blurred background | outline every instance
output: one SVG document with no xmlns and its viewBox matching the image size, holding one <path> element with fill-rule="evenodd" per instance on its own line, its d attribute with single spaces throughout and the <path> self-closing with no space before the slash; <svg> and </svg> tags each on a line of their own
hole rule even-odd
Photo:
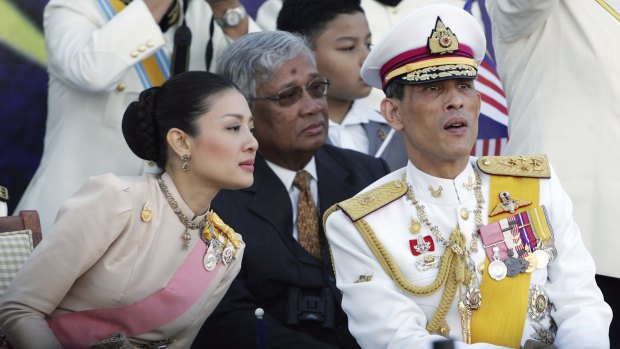
<svg viewBox="0 0 620 349">
<path fill-rule="evenodd" d="M 0 12 L 1 16 L 0 27 L 0 185 L 9 189 L 9 214 L 13 211 L 38 166 L 42 154 L 47 108 L 47 86 L 46 57 L 42 25 L 42 16 L 47 0 L 0 0 Z M 258 6 L 264 1 L 260 0 L 241 0 L 249 13 L 254 19 Z"/>
</svg>

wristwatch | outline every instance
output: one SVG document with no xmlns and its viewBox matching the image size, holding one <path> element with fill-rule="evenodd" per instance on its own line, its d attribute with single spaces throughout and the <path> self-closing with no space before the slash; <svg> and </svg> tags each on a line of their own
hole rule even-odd
<svg viewBox="0 0 620 349">
<path fill-rule="evenodd" d="M 214 17 L 214 21 L 222 28 L 234 27 L 238 26 L 246 15 L 246 10 L 243 5 L 234 8 L 230 8 L 226 10 L 223 17 Z"/>
</svg>

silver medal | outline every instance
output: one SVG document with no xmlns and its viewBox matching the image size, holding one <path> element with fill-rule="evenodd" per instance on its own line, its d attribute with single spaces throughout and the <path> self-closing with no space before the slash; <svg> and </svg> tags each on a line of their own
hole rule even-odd
<svg viewBox="0 0 620 349">
<path fill-rule="evenodd" d="M 214 270 L 217 263 L 217 260 L 215 252 L 213 247 L 213 243 L 212 243 L 207 250 L 207 251 L 203 259 L 203 264 L 206 270 L 210 272 Z"/>
<path fill-rule="evenodd" d="M 507 273 L 507 269 L 506 265 L 502 262 L 498 260 L 494 260 L 496 261 L 491 262 L 488 268 L 489 275 L 494 279 L 498 281 L 502 280 L 506 277 Z"/>
<path fill-rule="evenodd" d="M 224 266 L 226 266 L 231 263 L 234 256 L 234 252 L 235 250 L 233 246 L 229 244 L 229 245 L 225 247 L 222 253 L 222 257 L 221 259 Z"/>
<path fill-rule="evenodd" d="M 494 254 L 493 255 L 494 261 L 489 264 L 488 271 L 490 276 L 497 281 L 500 281 L 506 277 L 507 273 L 507 268 L 506 264 L 500 260 L 499 248 L 497 246 L 493 246 L 493 250 Z"/>
<path fill-rule="evenodd" d="M 537 268 L 540 269 L 545 268 L 548 264 L 550 259 L 550 255 L 546 251 L 539 249 L 533 252 L 533 253 L 537 258 Z"/>
</svg>

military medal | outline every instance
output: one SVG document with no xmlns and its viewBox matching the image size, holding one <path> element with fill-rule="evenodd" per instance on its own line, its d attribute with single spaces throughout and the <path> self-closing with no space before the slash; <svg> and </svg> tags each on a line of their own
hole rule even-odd
<svg viewBox="0 0 620 349">
<path fill-rule="evenodd" d="M 428 235 L 420 239 L 416 239 L 410 240 L 410 247 L 411 251 L 414 256 L 418 256 L 423 253 L 427 252 L 431 252 L 435 250 L 434 243 L 432 236 Z"/>
<path fill-rule="evenodd" d="M 415 264 L 417 269 L 422 272 L 433 268 L 437 268 L 439 265 L 441 259 L 438 257 L 432 254 L 427 254 L 417 260 Z"/>
<path fill-rule="evenodd" d="M 527 266 L 526 272 L 529 273 L 533 272 L 538 266 L 538 261 L 535 255 L 533 254 L 529 254 L 529 255 L 525 257 L 525 259 L 528 263 L 528 268 Z"/>
<path fill-rule="evenodd" d="M 506 212 L 514 213 L 516 209 L 521 207 L 526 206 L 531 204 L 531 202 L 517 199 L 512 199 L 509 193 L 505 191 L 501 191 L 499 195 L 501 202 L 498 204 L 496 206 L 490 214 L 489 212 L 489 216 L 494 216 Z"/>
<path fill-rule="evenodd" d="M 215 252 L 213 246 L 213 244 L 210 244 L 205 255 L 203 259 L 203 264 L 205 269 L 210 272 L 214 270 L 217 263 L 216 253 Z"/>
<path fill-rule="evenodd" d="M 507 268 L 505 264 L 499 259 L 499 247 L 493 245 L 493 251 L 494 255 L 493 256 L 494 260 L 490 264 L 488 268 L 489 275 L 496 281 L 501 281 L 506 277 L 507 273 Z"/>
<path fill-rule="evenodd" d="M 420 222 L 415 219 L 412 218 L 409 226 L 409 230 L 412 234 L 416 235 L 417 234 L 421 231 L 421 226 Z"/>
<path fill-rule="evenodd" d="M 537 268 L 539 269 L 546 268 L 546 267 L 549 263 L 550 258 L 549 254 L 545 251 L 540 249 L 537 249 L 537 250 L 533 252 L 533 254 L 537 259 Z"/>
<path fill-rule="evenodd" d="M 523 260 L 513 257 L 508 257 L 504 262 L 507 268 L 507 276 L 510 277 L 514 277 L 520 274 L 521 272 L 522 266 L 523 265 L 519 262 Z"/>
<path fill-rule="evenodd" d="M 225 267 L 226 266 L 231 263 L 231 262 L 233 259 L 235 250 L 233 246 L 230 244 L 224 248 L 224 249 L 222 253 L 222 263 Z"/>
<path fill-rule="evenodd" d="M 549 301 L 543 289 L 540 285 L 535 285 L 530 291 L 528 309 L 528 313 L 531 319 L 535 321 L 540 321 L 545 315 L 548 310 L 549 306 Z"/>
</svg>

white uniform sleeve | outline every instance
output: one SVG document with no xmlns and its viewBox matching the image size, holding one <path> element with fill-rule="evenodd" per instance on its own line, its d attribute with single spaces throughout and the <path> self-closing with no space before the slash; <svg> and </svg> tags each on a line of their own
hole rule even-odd
<svg viewBox="0 0 620 349">
<path fill-rule="evenodd" d="M 507 42 L 516 41 L 531 34 L 537 29 L 543 25 L 560 0 L 487 0 L 486 6 L 493 25 L 493 36 Z"/>
<path fill-rule="evenodd" d="M 95 92 L 108 90 L 115 86 L 132 66 L 150 56 L 158 49 L 164 45 L 164 36 L 144 2 L 140 0 L 133 1 L 122 11 L 108 21 L 100 5 L 95 1 L 53 0 L 46 7 L 44 13 L 44 23 L 49 73 L 57 78 L 83 90 Z"/>
<path fill-rule="evenodd" d="M 386 348 L 390 349 L 423 348 L 432 348 L 432 342 L 445 338 L 438 335 L 431 335 L 424 329 L 428 320 L 421 308 L 402 291 L 382 268 L 360 234 L 343 212 L 337 211 L 330 215 L 326 223 L 326 232 L 334 262 L 337 286 L 343 293 L 342 306 L 348 316 L 349 329 L 362 348 Z M 502 348 L 497 346 L 483 343 L 469 345 L 462 343 L 456 343 L 456 348 Z M 360 270 L 366 275 L 372 275 L 372 280 L 364 282 L 354 282 L 360 275 Z"/>
<path fill-rule="evenodd" d="M 550 311 L 558 326 L 555 343 L 558 348 L 566 349 L 609 348 L 608 332 L 612 316 L 611 308 L 604 302 L 602 294 L 595 281 L 594 277 L 596 270 L 595 265 L 582 240 L 580 231 L 573 218 L 572 203 L 568 195 L 563 189 L 554 170 L 548 187 L 541 186 L 541 190 L 549 190 L 550 204 L 548 208 L 558 254 L 557 258 L 548 268 L 548 280 L 546 289 L 550 299 L 555 304 L 555 310 Z M 545 193 L 541 193 L 541 197 L 545 197 Z"/>
</svg>

